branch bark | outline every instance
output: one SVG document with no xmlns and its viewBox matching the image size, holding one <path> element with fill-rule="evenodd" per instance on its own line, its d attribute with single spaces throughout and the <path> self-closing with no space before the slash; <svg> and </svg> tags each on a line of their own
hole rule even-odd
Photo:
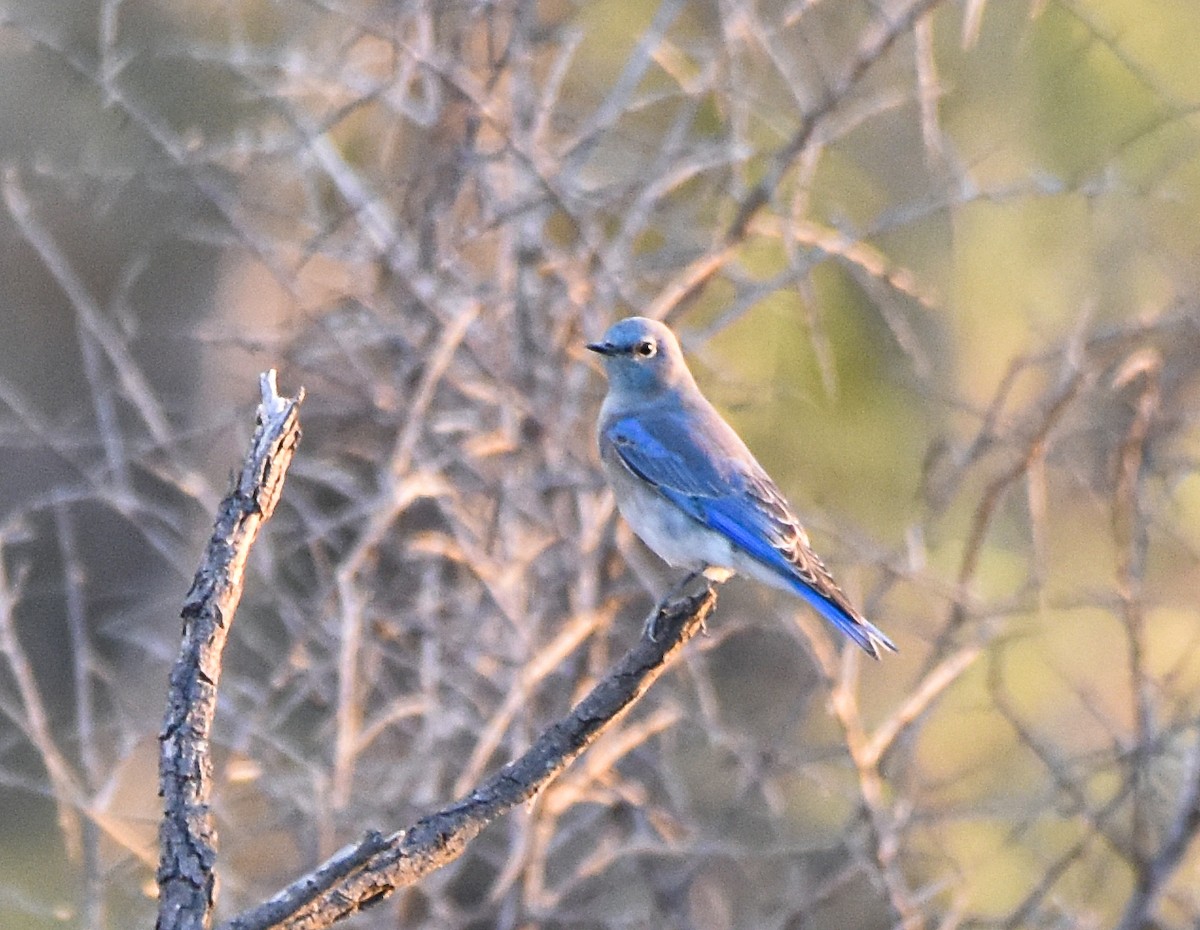
<svg viewBox="0 0 1200 930">
<path fill-rule="evenodd" d="M 298 408 L 303 399 L 302 389 L 295 398 L 282 398 L 277 393 L 274 370 L 259 376 L 262 400 L 258 408 L 256 431 L 235 487 L 222 502 L 211 537 L 182 609 L 184 623 L 181 647 L 170 677 L 167 709 L 161 734 L 159 789 L 164 801 L 164 818 L 160 828 L 160 859 L 156 877 L 159 888 L 158 930 L 202 930 L 210 925 L 215 892 L 216 831 L 209 805 L 212 768 L 209 745 L 224 646 L 243 589 L 245 564 L 260 527 L 269 519 L 281 495 L 286 473 L 300 438 Z"/>
<path fill-rule="evenodd" d="M 486 825 L 539 793 L 646 692 L 688 640 L 700 631 L 717 603 L 716 587 L 701 576 L 695 576 L 657 605 L 652 624 L 657 640 L 644 635 L 567 716 L 545 730 L 522 756 L 503 767 L 455 803 L 425 817 L 410 828 L 387 837 L 371 832 L 357 845 L 350 846 L 264 903 L 226 922 L 220 930 L 266 930 L 272 928 L 311 930 L 328 927 L 454 860 Z"/>
</svg>

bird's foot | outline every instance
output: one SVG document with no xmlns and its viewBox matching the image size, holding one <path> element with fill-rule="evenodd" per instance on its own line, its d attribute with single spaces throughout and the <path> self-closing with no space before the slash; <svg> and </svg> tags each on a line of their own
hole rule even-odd
<svg viewBox="0 0 1200 930">
<path fill-rule="evenodd" d="M 643 636 L 652 642 L 658 642 L 663 631 L 663 624 L 667 618 L 667 613 L 672 604 L 684 596 L 691 584 L 697 579 L 703 579 L 705 586 L 709 586 L 710 580 L 704 572 L 691 572 L 669 590 L 653 613 L 647 619 L 643 628 Z M 707 630 L 702 622 L 701 633 L 706 634 Z"/>
</svg>

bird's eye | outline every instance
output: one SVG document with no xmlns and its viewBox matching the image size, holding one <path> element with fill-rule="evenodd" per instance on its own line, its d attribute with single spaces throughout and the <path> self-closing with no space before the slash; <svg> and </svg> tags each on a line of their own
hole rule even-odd
<svg viewBox="0 0 1200 930">
<path fill-rule="evenodd" d="M 654 356 L 658 350 L 655 342 L 651 340 L 644 340 L 636 345 L 634 351 L 640 358 L 648 359 Z"/>
</svg>

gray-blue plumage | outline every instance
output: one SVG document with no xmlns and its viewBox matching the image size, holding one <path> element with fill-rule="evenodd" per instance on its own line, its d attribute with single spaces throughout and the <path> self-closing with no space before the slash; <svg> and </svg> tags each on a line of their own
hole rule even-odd
<svg viewBox="0 0 1200 930">
<path fill-rule="evenodd" d="M 633 316 L 612 325 L 602 340 L 587 347 L 603 357 L 610 385 L 597 424 L 600 456 L 621 513 L 643 541 L 668 563 L 721 579 L 738 571 L 801 596 L 868 653 L 878 659 L 880 645 L 895 652 L 894 643 L 855 609 L 811 548 L 806 532 L 775 485 L 736 433 L 703 396 L 688 369 L 675 336 L 663 323 Z"/>
</svg>

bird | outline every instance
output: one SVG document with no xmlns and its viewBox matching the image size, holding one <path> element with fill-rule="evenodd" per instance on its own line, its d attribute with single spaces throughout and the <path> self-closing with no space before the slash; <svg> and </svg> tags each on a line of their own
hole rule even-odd
<svg viewBox="0 0 1200 930">
<path fill-rule="evenodd" d="M 703 395 L 689 369 L 675 334 L 662 322 L 634 315 L 612 324 L 600 341 L 585 346 L 601 357 L 609 385 L 596 423 L 600 460 L 621 515 L 647 546 L 672 567 L 685 568 L 720 583 L 738 572 L 799 596 L 873 658 L 880 659 L 880 648 L 897 651 L 895 644 L 855 608 L 812 548 L 807 533 L 789 503 L 737 433 Z M 655 632 L 648 624 L 647 633 L 654 640 Z"/>
</svg>

